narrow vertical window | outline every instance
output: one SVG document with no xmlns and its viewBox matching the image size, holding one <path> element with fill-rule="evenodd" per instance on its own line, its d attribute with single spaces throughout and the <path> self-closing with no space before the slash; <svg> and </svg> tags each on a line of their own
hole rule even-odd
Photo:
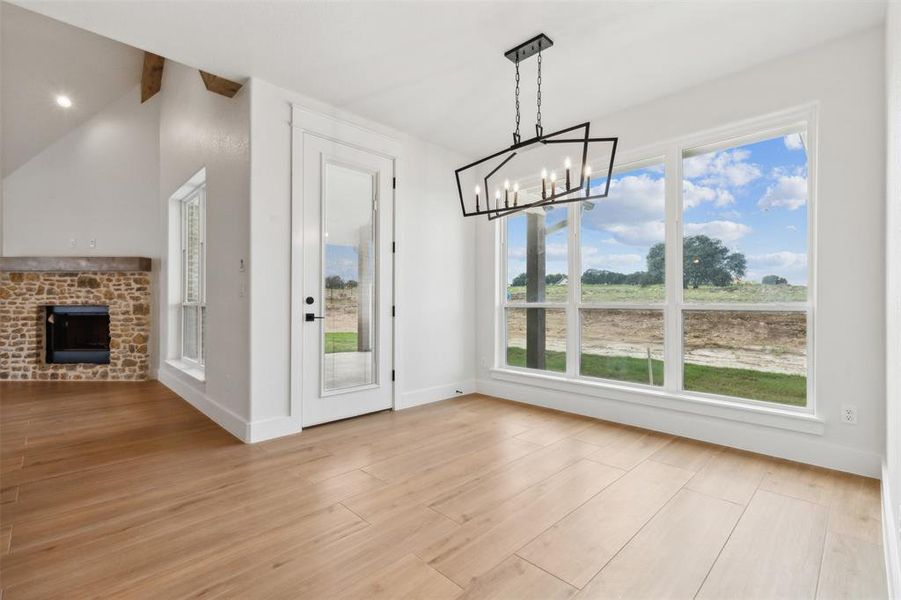
<svg viewBox="0 0 901 600">
<path fill-rule="evenodd" d="M 581 376 L 658 386 L 663 385 L 665 272 L 665 177 L 662 163 L 652 163 L 646 166 L 627 167 L 613 174 L 608 197 L 583 202 L 580 208 L 580 269 L 581 301 L 579 306 L 580 338 L 579 372 Z"/>
<path fill-rule="evenodd" d="M 505 317 L 506 345 L 506 363 L 510 366 L 562 372 L 566 370 L 567 319 L 566 308 L 568 297 L 568 244 L 569 212 L 566 206 L 548 206 L 530 209 L 506 219 L 506 259 L 507 285 Z"/>
<path fill-rule="evenodd" d="M 205 185 L 201 184 L 189 193 L 181 202 L 182 276 L 181 322 L 182 352 L 182 359 L 202 366 L 205 361 L 205 349 L 204 338 L 206 314 L 205 293 Z"/>
</svg>

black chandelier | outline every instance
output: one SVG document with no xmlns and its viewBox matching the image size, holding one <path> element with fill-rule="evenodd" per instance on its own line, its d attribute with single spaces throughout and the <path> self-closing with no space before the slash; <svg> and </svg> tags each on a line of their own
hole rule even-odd
<svg viewBox="0 0 901 600">
<path fill-rule="evenodd" d="M 515 64 L 515 129 L 511 146 L 460 168 L 455 173 L 463 217 L 486 215 L 492 220 L 526 209 L 608 197 L 618 138 L 591 138 L 590 123 L 586 122 L 545 134 L 542 124 L 541 105 L 541 85 L 542 51 L 551 47 L 554 43 L 543 33 L 504 53 L 504 56 Z M 520 136 L 520 63 L 537 54 L 537 117 L 535 127 L 536 137 L 524 140 Z M 601 156 L 595 166 L 606 172 L 601 180 L 603 184 L 592 189 L 592 162 L 589 158 L 589 151 L 594 154 L 600 146 Z M 464 196 L 464 188 L 473 190 L 472 194 Z M 580 165 L 577 172 L 573 171 L 573 164 Z M 557 167 L 563 174 L 558 181 Z M 571 159 L 572 155 L 578 159 L 574 164 Z"/>
</svg>

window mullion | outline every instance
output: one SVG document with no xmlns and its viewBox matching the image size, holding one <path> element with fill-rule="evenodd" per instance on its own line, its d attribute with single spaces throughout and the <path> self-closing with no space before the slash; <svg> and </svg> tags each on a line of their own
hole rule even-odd
<svg viewBox="0 0 901 600">
<path fill-rule="evenodd" d="M 665 206 L 666 222 L 665 229 L 666 249 L 665 279 L 666 295 L 664 350 L 664 388 L 675 393 L 682 389 L 682 324 L 681 313 L 682 291 L 682 170 L 681 149 L 675 144 L 667 149 L 665 163 Z"/>
<path fill-rule="evenodd" d="M 581 202 L 570 203 L 568 220 L 569 226 L 568 239 L 569 243 L 568 262 L 568 297 L 566 343 L 566 374 L 571 377 L 577 376 L 579 372 L 580 354 L 580 317 L 578 307 L 579 300 L 581 296 L 581 279 L 579 273 L 581 268 L 580 235 L 580 212 Z"/>
<path fill-rule="evenodd" d="M 493 227 L 495 240 L 495 258 L 496 271 L 500 276 L 495 282 L 499 296 L 495 313 L 495 336 L 494 359 L 492 363 L 495 367 L 507 365 L 507 356 L 506 349 L 508 344 L 507 337 L 506 308 L 509 304 L 507 278 L 507 219 L 497 219 L 493 224 L 489 223 L 489 227 Z"/>
</svg>

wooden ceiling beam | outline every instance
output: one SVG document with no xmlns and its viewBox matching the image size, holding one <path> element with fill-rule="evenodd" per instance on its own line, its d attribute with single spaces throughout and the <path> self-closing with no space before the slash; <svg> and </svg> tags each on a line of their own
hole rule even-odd
<svg viewBox="0 0 901 600">
<path fill-rule="evenodd" d="M 145 51 L 141 84 L 141 103 L 145 102 L 159 92 L 161 88 L 164 63 L 165 59 L 164 57 Z"/>
<path fill-rule="evenodd" d="M 242 88 L 242 84 L 214 75 L 204 71 L 200 70 L 200 74 L 206 88 L 209 91 L 231 98 Z"/>
</svg>

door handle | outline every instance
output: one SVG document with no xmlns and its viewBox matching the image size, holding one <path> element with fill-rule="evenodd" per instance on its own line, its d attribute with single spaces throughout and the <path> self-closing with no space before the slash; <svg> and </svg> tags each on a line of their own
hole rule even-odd
<svg viewBox="0 0 901 600">
<path fill-rule="evenodd" d="M 305 321 L 307 322 L 311 322 L 317 319 L 323 319 L 326 317 L 320 316 L 315 316 L 314 313 L 305 313 Z"/>
</svg>

